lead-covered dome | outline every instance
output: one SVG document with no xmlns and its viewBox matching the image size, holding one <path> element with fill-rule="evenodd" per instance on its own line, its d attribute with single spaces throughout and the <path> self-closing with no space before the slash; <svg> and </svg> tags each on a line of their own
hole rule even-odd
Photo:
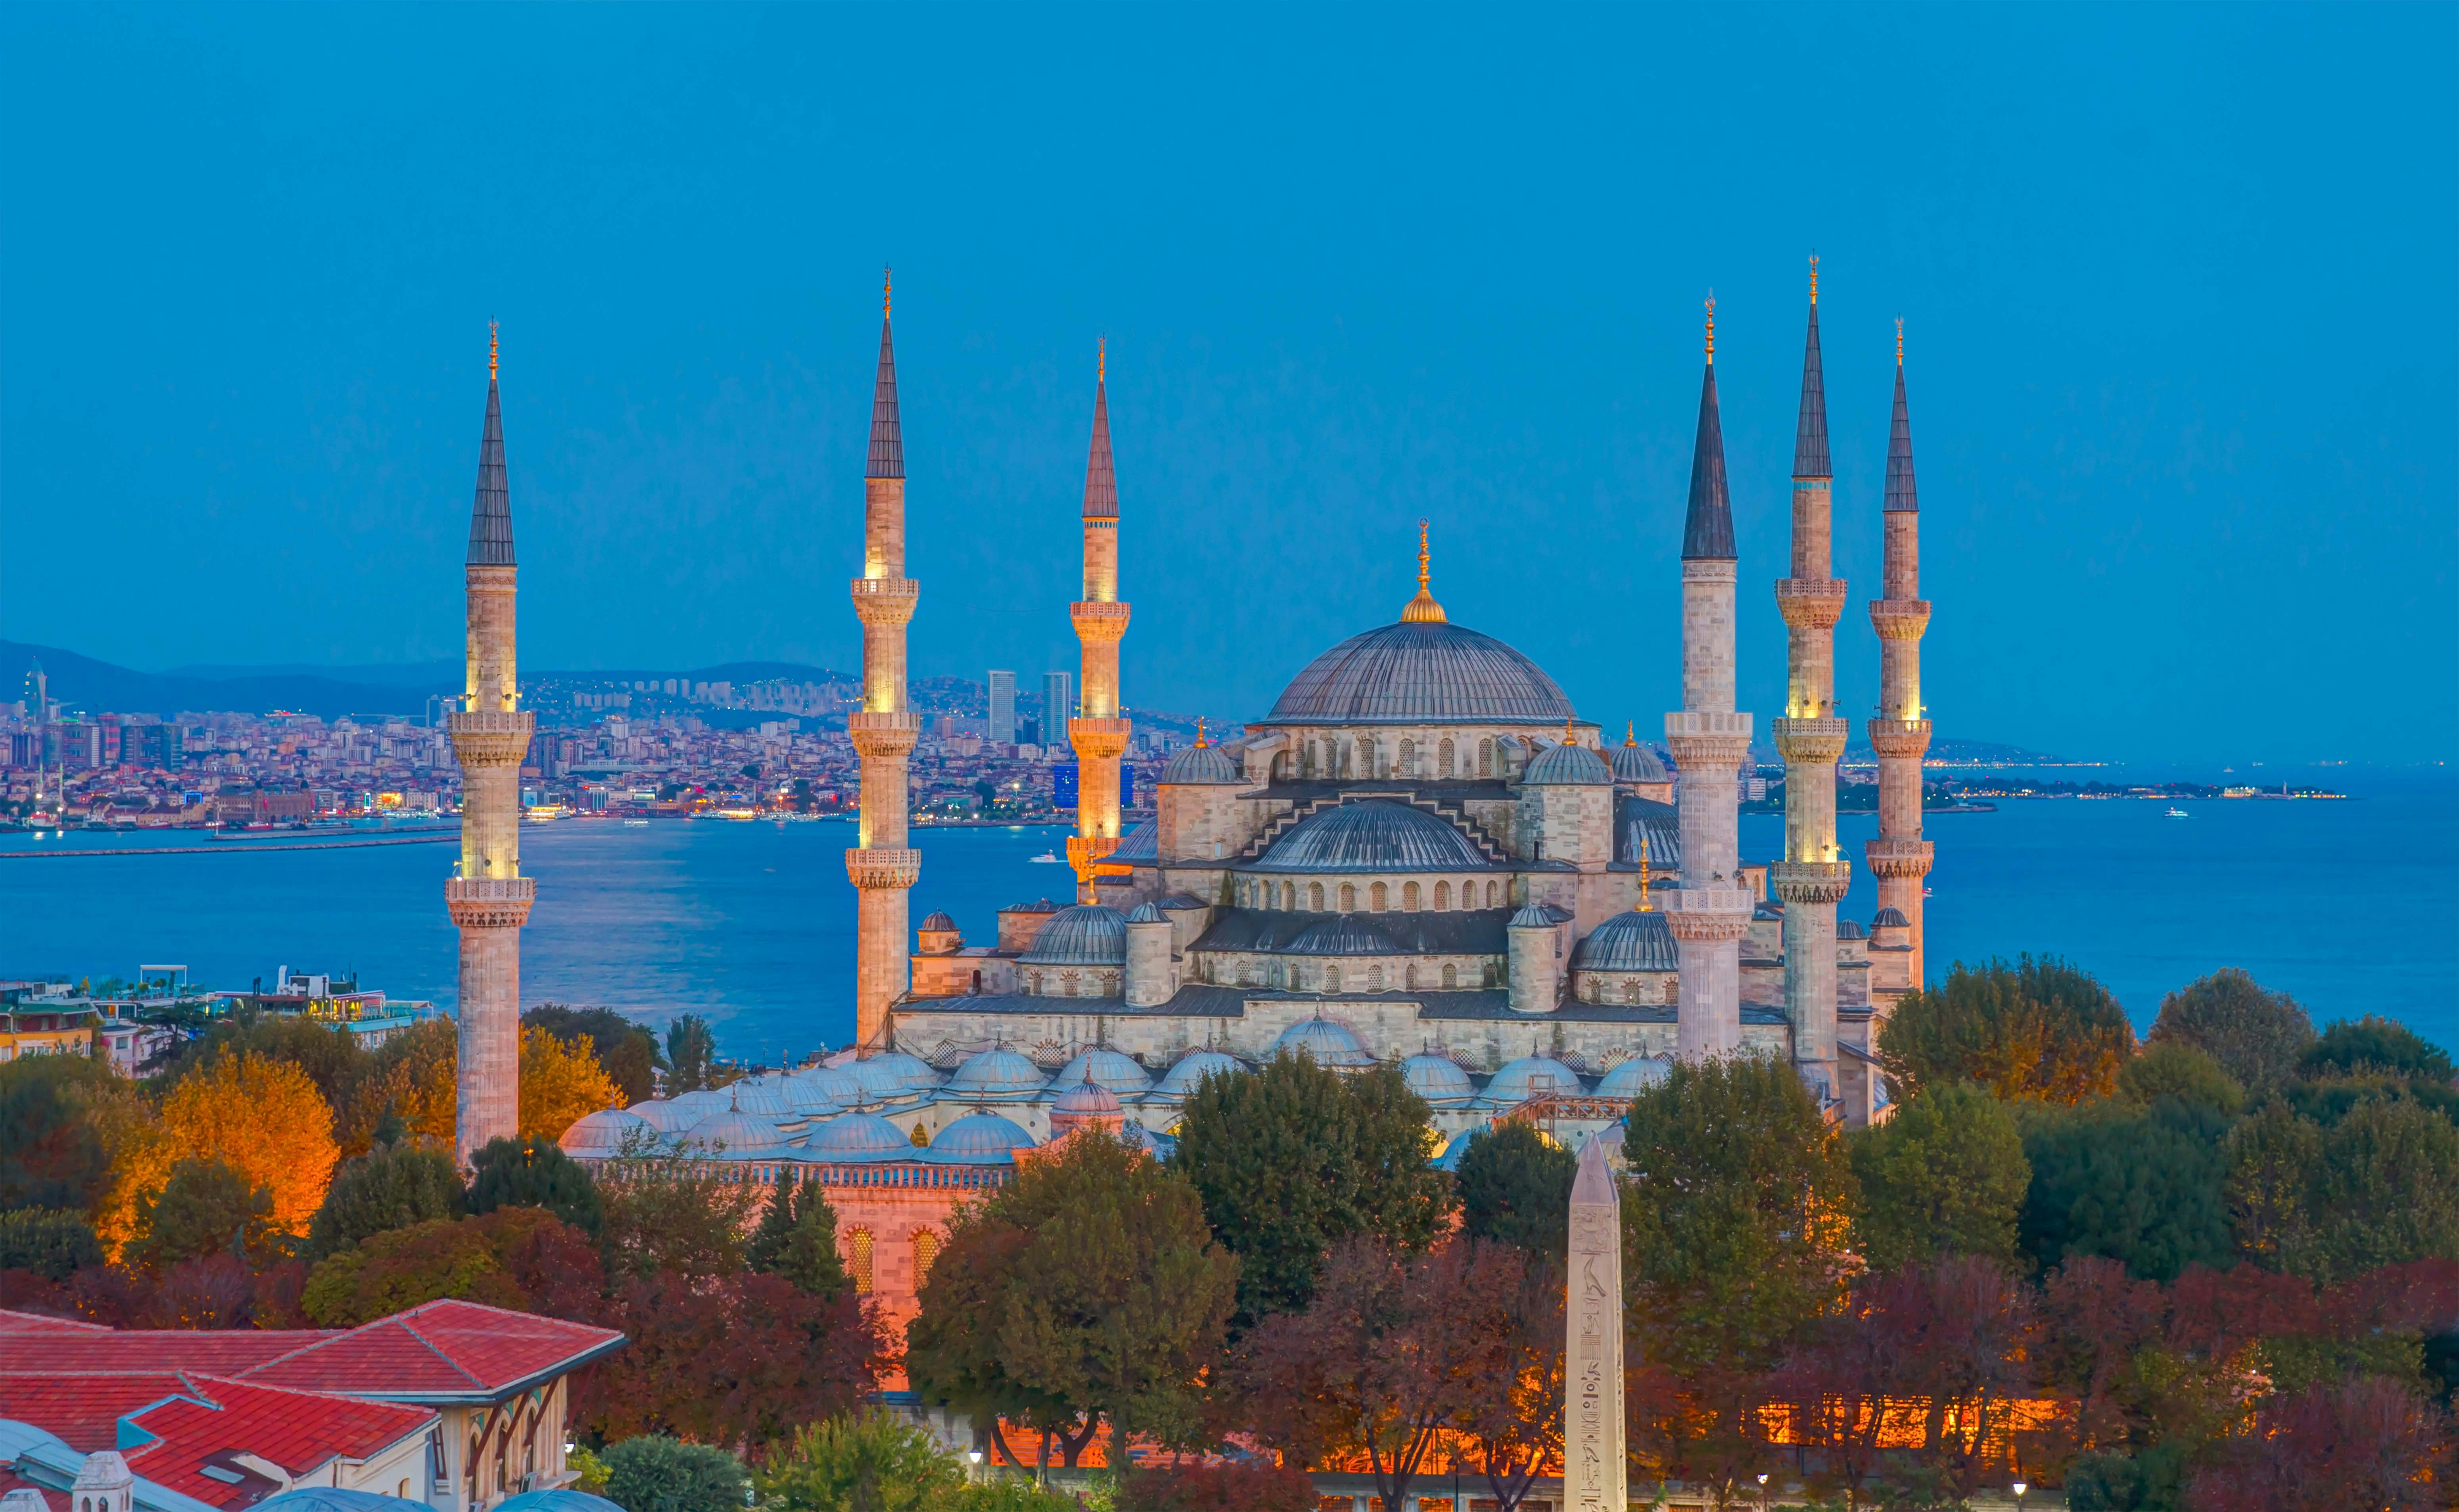
<svg viewBox="0 0 2459 1512">
<path fill-rule="evenodd" d="M 1198 1050 L 1186 1055 L 1170 1067 L 1152 1095 L 1153 1100 L 1166 1102 L 1181 1102 L 1195 1092 L 1207 1075 L 1230 1075 L 1245 1070 L 1243 1063 L 1224 1053 L 1212 1050 Z"/>
<path fill-rule="evenodd" d="M 1665 914 L 1631 910 L 1612 915 L 1577 945 L 1572 961 L 1573 970 L 1607 971 L 1671 971 L 1678 969 L 1677 948 Z"/>
<path fill-rule="evenodd" d="M 1329 1068 L 1364 1068 L 1374 1063 L 1352 1032 L 1339 1023 L 1318 1017 L 1293 1022 L 1276 1038 L 1272 1049 L 1274 1054 L 1307 1054 L 1317 1065 Z"/>
<path fill-rule="evenodd" d="M 1408 1057 L 1401 1064 L 1404 1080 L 1410 1090 L 1435 1107 L 1450 1107 L 1465 1104 L 1474 1096 L 1474 1088 L 1466 1073 L 1450 1058 L 1430 1054 Z"/>
<path fill-rule="evenodd" d="M 1219 746 L 1204 745 L 1185 748 L 1169 757 L 1160 782 L 1171 785 L 1245 785 L 1245 776 L 1241 764 Z"/>
<path fill-rule="evenodd" d="M 1467 834 L 1447 821 L 1424 809 L 1384 799 L 1368 799 L 1340 805 L 1307 816 L 1275 840 L 1251 867 L 1256 871 L 1304 873 L 1439 872 L 1491 869 L 1489 861 Z"/>
<path fill-rule="evenodd" d="M 628 1140 L 646 1141 L 654 1139 L 660 1131 L 643 1119 L 626 1110 L 610 1108 L 587 1114 L 568 1126 L 557 1143 L 568 1154 L 601 1156 L 619 1153 Z"/>
<path fill-rule="evenodd" d="M 1115 1093 L 1141 1094 L 1152 1085 L 1152 1077 L 1138 1061 L 1124 1053 L 1103 1046 L 1082 1052 L 1069 1061 L 1051 1079 L 1050 1085 L 1063 1088 L 1089 1080 Z"/>
<path fill-rule="evenodd" d="M 856 1112 L 836 1116 L 818 1125 L 804 1142 L 807 1159 L 834 1162 L 888 1160 L 913 1158 L 914 1150 L 910 1138 L 887 1120 L 874 1114 Z"/>
<path fill-rule="evenodd" d="M 1040 1094 L 1048 1083 L 1040 1067 L 1022 1054 L 1001 1047 L 976 1054 L 961 1063 L 941 1095 L 957 1102 L 983 1100 L 1026 1100 Z"/>
<path fill-rule="evenodd" d="M 1668 784 L 1672 780 L 1653 748 L 1629 741 L 1615 749 L 1611 757 L 1611 767 L 1615 782 L 1629 784 Z"/>
<path fill-rule="evenodd" d="M 1559 686 L 1529 659 L 1494 638 L 1448 622 L 1401 622 L 1356 635 L 1315 658 L 1285 689 L 1263 724 L 1562 724 L 1572 714 L 1570 703 Z"/>
<path fill-rule="evenodd" d="M 977 1110 L 949 1124 L 931 1142 L 925 1159 L 935 1163 L 977 1165 L 1007 1164 L 1013 1160 L 1014 1149 L 1034 1147 L 1037 1143 L 1025 1129 L 1002 1116 Z"/>
<path fill-rule="evenodd" d="M 1612 773 L 1604 758 L 1584 745 L 1561 744 L 1546 749 L 1529 764 L 1522 779 L 1524 785 L 1609 786 L 1613 780 Z"/>
<path fill-rule="evenodd" d="M 1638 1057 L 1622 1062 L 1609 1070 L 1597 1085 L 1594 1095 L 1600 1098 L 1633 1098 L 1646 1088 L 1664 1082 L 1670 1076 L 1669 1061 L 1647 1057 Z"/>
<path fill-rule="evenodd" d="M 1486 1087 L 1482 1101 L 1488 1107 L 1512 1108 L 1535 1096 L 1578 1096 L 1583 1090 L 1578 1077 L 1567 1065 L 1547 1056 L 1528 1056 L 1511 1061 L 1498 1071 Z"/>
<path fill-rule="evenodd" d="M 1080 904 L 1057 912 L 1035 935 L 1030 947 L 1019 959 L 1027 965 L 1124 965 L 1125 958 L 1125 915 L 1116 909 L 1097 904 Z"/>
</svg>

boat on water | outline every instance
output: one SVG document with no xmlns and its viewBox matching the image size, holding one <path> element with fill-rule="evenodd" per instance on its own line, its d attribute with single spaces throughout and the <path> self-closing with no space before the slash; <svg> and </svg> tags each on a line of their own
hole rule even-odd
<svg viewBox="0 0 2459 1512">
<path fill-rule="evenodd" d="M 626 818 L 621 821 L 622 826 L 626 828 L 646 828 L 650 822 L 644 818 Z"/>
<path fill-rule="evenodd" d="M 1039 855 L 1029 858 L 1031 862 L 1041 864 L 1061 864 L 1061 858 L 1054 851 L 1046 851 Z"/>
<path fill-rule="evenodd" d="M 2172 806 L 2166 809 L 2164 817 L 2176 818 L 2183 818 L 2190 817 L 2189 813 L 2182 808 Z"/>
</svg>

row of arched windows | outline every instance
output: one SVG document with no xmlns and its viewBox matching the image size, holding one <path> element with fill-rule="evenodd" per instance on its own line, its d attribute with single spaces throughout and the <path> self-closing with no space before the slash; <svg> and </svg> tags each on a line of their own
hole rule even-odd
<svg viewBox="0 0 2459 1512">
<path fill-rule="evenodd" d="M 1309 882 L 1302 890 L 1296 882 L 1249 878 L 1238 886 L 1241 907 L 1325 913 L 1329 904 L 1342 913 L 1392 911 L 1396 898 L 1400 912 L 1424 911 L 1429 898 L 1434 912 L 1502 908 L 1508 899 L 1504 882 L 1498 879 L 1461 881 L 1456 889 L 1450 880 L 1438 880 L 1429 891 L 1414 879 L 1397 887 L 1379 881 L 1367 884 Z M 1038 976 L 1034 990 L 1040 992 Z"/>
<path fill-rule="evenodd" d="M 1305 960 L 1266 959 L 1246 961 L 1238 968 L 1238 985 L 1301 991 L 1375 993 L 1386 990 L 1458 990 L 1467 983 L 1459 962 L 1435 965 L 1412 962 L 1395 965 L 1325 962 L 1319 968 Z M 1489 962 L 1477 972 L 1479 985 L 1493 986 L 1497 968 Z"/>
<path fill-rule="evenodd" d="M 1305 739 L 1300 745 L 1298 759 L 1301 776 L 1325 780 L 1399 778 L 1425 778 L 1431 780 L 1490 779 L 1498 774 L 1496 745 L 1492 737 L 1480 738 L 1472 748 L 1466 741 L 1444 737 L 1424 747 L 1413 737 L 1401 737 L 1394 747 L 1377 736 L 1359 735 L 1351 740 L 1335 736 Z"/>
<path fill-rule="evenodd" d="M 846 1251 L 847 1269 L 858 1294 L 872 1294 L 876 1289 L 876 1240 L 869 1228 L 855 1228 L 847 1233 Z M 923 1229 L 913 1235 L 914 1283 L 917 1291 L 926 1279 L 937 1255 L 944 1247 L 944 1241 L 935 1230 Z"/>
</svg>

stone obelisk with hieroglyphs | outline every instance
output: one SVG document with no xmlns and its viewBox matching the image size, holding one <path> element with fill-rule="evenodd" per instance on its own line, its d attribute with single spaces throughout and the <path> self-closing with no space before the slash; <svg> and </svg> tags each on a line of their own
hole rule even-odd
<svg viewBox="0 0 2459 1512">
<path fill-rule="evenodd" d="M 1626 1512 L 1628 1480 L 1624 1391 L 1622 1239 L 1617 1187 L 1601 1142 L 1591 1137 L 1582 1150 L 1569 1206 L 1568 1279 L 1566 1285 L 1566 1334 L 1564 1494 L 1566 1512 Z"/>
</svg>

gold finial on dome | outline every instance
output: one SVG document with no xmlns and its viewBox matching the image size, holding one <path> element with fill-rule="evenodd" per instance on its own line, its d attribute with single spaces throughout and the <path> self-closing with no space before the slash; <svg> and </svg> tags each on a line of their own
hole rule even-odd
<svg viewBox="0 0 2459 1512">
<path fill-rule="evenodd" d="M 1635 737 L 1635 722 L 1627 721 L 1626 747 L 1635 746 L 1637 743 Z"/>
<path fill-rule="evenodd" d="M 496 382 L 498 374 L 498 323 L 490 321 L 490 354 L 489 361 L 491 385 Z"/>
<path fill-rule="evenodd" d="M 1566 724 L 1563 736 L 1563 744 L 1567 746 L 1575 746 L 1581 744 L 1577 736 L 1573 714 L 1566 713 Z"/>
<path fill-rule="evenodd" d="M 1447 623 L 1446 613 L 1430 593 L 1430 551 L 1428 543 L 1429 521 L 1421 516 L 1419 559 L 1419 589 L 1415 598 L 1404 607 L 1401 621 L 1405 623 Z"/>
<path fill-rule="evenodd" d="M 1206 728 L 1206 721 L 1200 715 L 1195 748 L 1206 748 L 1208 744 Z"/>
</svg>

